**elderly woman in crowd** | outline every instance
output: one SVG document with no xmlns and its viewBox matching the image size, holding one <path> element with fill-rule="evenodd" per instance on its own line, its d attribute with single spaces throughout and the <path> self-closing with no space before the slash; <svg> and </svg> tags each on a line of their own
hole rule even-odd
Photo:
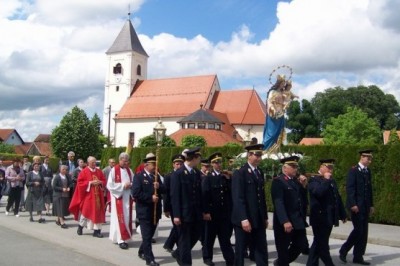
<svg viewBox="0 0 400 266">
<path fill-rule="evenodd" d="M 53 192 L 51 182 L 52 184 L 53 174 L 53 169 L 50 167 L 49 162 L 49 157 L 45 156 L 43 163 L 41 166 L 40 172 L 42 175 L 44 179 L 44 183 L 43 196 L 45 205 L 46 213 L 47 216 L 50 216 L 50 207 L 53 201 Z"/>
<path fill-rule="evenodd" d="M 37 161 L 32 164 L 33 170 L 28 173 L 26 179 L 26 186 L 28 190 L 25 206 L 26 210 L 30 213 L 30 221 L 32 222 L 34 221 L 33 216 L 33 212 L 36 211 L 39 217 L 38 222 L 41 223 L 45 222 L 45 219 L 42 218 L 42 212 L 45 208 L 43 195 L 44 183 L 44 178 L 40 172 L 40 165 Z"/>
<path fill-rule="evenodd" d="M 70 202 L 70 191 L 72 187 L 72 182 L 70 177 L 68 173 L 68 166 L 61 164 L 59 173 L 54 178 L 52 183 L 53 185 L 53 215 L 57 217 L 56 224 L 60 226 L 64 229 L 68 228 L 65 222 L 64 217 L 69 215 L 69 210 L 68 210 Z"/>
<path fill-rule="evenodd" d="M 23 186 L 23 182 L 25 179 L 25 175 L 23 170 L 20 166 L 20 159 L 16 158 L 13 160 L 13 164 L 6 168 L 5 175 L 6 179 L 10 182 L 11 186 L 10 192 L 9 192 L 5 215 L 9 215 L 10 208 L 12 207 L 15 202 L 14 215 L 19 218 L 19 209 L 21 194 L 21 190 Z"/>
</svg>

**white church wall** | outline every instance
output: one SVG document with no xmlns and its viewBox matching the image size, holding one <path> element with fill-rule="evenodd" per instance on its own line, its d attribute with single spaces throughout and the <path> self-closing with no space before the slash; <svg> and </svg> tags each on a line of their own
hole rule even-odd
<svg viewBox="0 0 400 266">
<path fill-rule="evenodd" d="M 249 140 L 254 137 L 256 137 L 258 141 L 258 143 L 262 143 L 263 137 L 263 135 L 264 125 L 233 125 L 238 132 L 238 133 L 245 141 L 247 137 Z"/>
<path fill-rule="evenodd" d="M 130 134 L 134 132 L 134 147 L 137 146 L 140 139 L 153 133 L 153 129 L 156 125 L 158 121 L 158 118 L 145 118 L 143 119 L 129 119 L 119 120 L 116 125 L 115 134 L 116 138 L 114 143 L 115 147 L 127 146 Z M 179 124 L 175 121 L 177 121 L 183 117 L 175 117 L 171 118 L 162 118 L 162 122 L 167 129 L 166 134 L 167 136 L 179 130 L 180 128 Z"/>
</svg>

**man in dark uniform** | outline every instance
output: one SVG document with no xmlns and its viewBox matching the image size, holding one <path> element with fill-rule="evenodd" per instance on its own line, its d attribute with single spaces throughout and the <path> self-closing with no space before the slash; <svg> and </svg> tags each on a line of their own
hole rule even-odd
<svg viewBox="0 0 400 266">
<path fill-rule="evenodd" d="M 217 235 L 219 241 L 221 250 L 227 266 L 233 266 L 234 262 L 234 252 L 230 240 L 233 228 L 230 222 L 232 211 L 231 180 L 229 176 L 222 174 L 222 154 L 218 152 L 211 155 L 208 160 L 210 161 L 212 168 L 202 183 L 202 190 L 203 208 L 205 224 L 204 244 L 202 250 L 203 260 L 206 265 L 215 265 L 212 261 L 213 257 L 213 249 L 216 237 Z"/>
<path fill-rule="evenodd" d="M 274 265 L 285 266 L 294 261 L 305 248 L 307 244 L 307 240 L 305 230 L 306 226 L 306 222 L 302 197 L 303 190 L 305 190 L 307 180 L 305 176 L 300 175 L 297 181 L 295 179 L 297 172 L 299 156 L 292 156 L 282 159 L 281 158 L 282 168 L 282 173 L 272 181 L 271 194 L 274 206 L 274 215 L 273 224 L 275 243 L 278 255 L 278 259 L 274 261 Z"/>
<path fill-rule="evenodd" d="M 374 213 L 371 179 L 371 172 L 368 167 L 372 161 L 372 150 L 364 150 L 359 152 L 360 158 L 358 165 L 352 167 L 348 173 L 346 186 L 347 200 L 346 206 L 350 210 L 352 223 L 354 228 L 347 240 L 342 246 L 339 252 L 341 261 L 347 263 L 346 255 L 354 245 L 353 254 L 353 263 L 364 265 L 369 265 L 369 262 L 364 261 L 363 255 L 365 254 L 368 236 L 368 217 Z"/>
<path fill-rule="evenodd" d="M 182 165 L 185 159 L 184 155 L 178 154 L 173 156 L 172 160 L 172 164 L 173 170 L 172 172 L 164 176 L 164 184 L 165 188 L 164 203 L 163 205 L 164 209 L 164 213 L 166 217 L 171 218 L 172 224 L 173 226 L 168 237 L 163 246 L 163 247 L 166 251 L 171 253 L 173 250 L 174 245 L 177 243 L 178 239 L 178 233 L 177 228 L 173 222 L 173 215 L 171 203 L 170 193 L 170 189 L 171 179 L 172 173 L 179 169 Z"/>
<path fill-rule="evenodd" d="M 132 188 L 132 195 L 135 199 L 136 203 L 136 216 L 139 220 L 142 238 L 142 243 L 139 249 L 139 257 L 146 259 L 146 265 L 155 266 L 160 265 L 155 260 L 152 250 L 151 242 L 159 220 L 161 217 L 161 200 L 158 193 L 164 193 L 165 188 L 158 174 L 157 181 L 155 181 L 156 160 L 156 156 L 147 156 L 143 161 L 145 165 L 142 171 L 134 177 Z M 157 193 L 154 192 L 158 189 Z M 156 208 L 156 213 L 154 209 L 154 208 Z M 153 217 L 155 213 L 156 217 Z"/>
<path fill-rule="evenodd" d="M 208 174 L 210 169 L 210 162 L 208 158 L 204 159 L 202 159 L 201 162 L 201 167 L 200 169 L 202 181 Z"/>
<path fill-rule="evenodd" d="M 170 191 L 172 210 L 174 218 L 174 223 L 178 229 L 178 247 L 172 254 L 177 260 L 180 265 L 192 265 L 192 260 L 191 251 L 193 247 L 199 239 L 201 232 L 202 213 L 201 200 L 201 182 L 200 171 L 195 168 L 200 162 L 201 158 L 200 148 L 194 148 L 186 151 L 185 161 L 181 168 L 174 172 L 171 177 L 171 191 Z"/>
<path fill-rule="evenodd" d="M 249 238 L 249 241 L 254 249 L 255 260 L 257 266 L 264 266 L 268 264 L 268 257 L 266 237 L 266 229 L 268 225 L 267 207 L 265 198 L 264 185 L 264 176 L 262 172 L 258 167 L 261 161 L 263 147 L 262 143 L 246 147 L 248 161 L 238 170 L 234 171 L 232 179 L 232 199 L 233 203 L 232 218 L 232 222 L 234 226 L 235 236 L 235 265 L 240 266 L 244 265 L 244 257 L 246 246 L 246 239 Z"/>
<path fill-rule="evenodd" d="M 308 186 L 310 198 L 310 223 L 312 227 L 314 238 L 310 251 L 307 263 L 307 266 L 318 266 L 319 258 L 323 261 L 326 266 L 334 266 L 329 250 L 329 239 L 333 226 L 338 226 L 341 219 L 345 224 L 346 220 L 346 212 L 335 181 L 332 176 L 335 159 L 320 159 L 320 168 L 317 174 L 311 177 Z"/>
</svg>

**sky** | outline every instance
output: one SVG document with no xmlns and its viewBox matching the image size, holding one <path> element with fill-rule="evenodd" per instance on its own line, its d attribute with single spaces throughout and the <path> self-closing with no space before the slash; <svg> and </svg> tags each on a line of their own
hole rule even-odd
<svg viewBox="0 0 400 266">
<path fill-rule="evenodd" d="M 217 74 L 222 90 L 255 88 L 263 100 L 270 85 L 269 74 L 282 65 L 290 66 L 292 70 L 293 92 L 302 99 L 311 100 L 316 93 L 338 85 L 345 88 L 361 85 L 377 85 L 386 93 L 391 93 L 400 101 L 400 17 L 397 13 L 400 8 L 400 0 L 297 0 L 287 1 L 265 0 L 104 0 L 1 0 L 0 11 L 0 128 L 15 128 L 25 141 L 31 141 L 39 134 L 50 134 L 65 114 L 75 106 L 81 107 L 91 118 L 96 112 L 102 119 L 104 112 L 104 86 L 107 62 L 105 53 L 112 44 L 131 12 L 130 18 L 147 53 L 150 57 L 148 63 L 148 79 Z M 282 67 L 276 73 L 290 75 L 289 69 Z"/>
</svg>

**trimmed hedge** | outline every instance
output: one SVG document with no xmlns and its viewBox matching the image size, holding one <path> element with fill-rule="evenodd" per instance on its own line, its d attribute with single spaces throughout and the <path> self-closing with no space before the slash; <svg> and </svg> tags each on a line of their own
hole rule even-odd
<svg viewBox="0 0 400 266">
<path fill-rule="evenodd" d="M 400 144 L 394 144 L 390 145 L 379 145 L 367 146 L 347 145 L 329 146 L 325 145 L 307 146 L 282 146 L 281 152 L 302 152 L 311 160 L 304 160 L 304 165 L 307 173 L 316 173 L 319 168 L 319 159 L 334 158 L 336 161 L 334 173 L 334 177 L 337 182 L 340 193 L 344 202 L 346 201 L 346 194 L 345 190 L 347 173 L 350 168 L 358 163 L 359 159 L 358 151 L 362 149 L 374 149 L 373 160 L 371 167 L 375 214 L 371 217 L 371 221 L 377 223 L 400 225 Z M 175 154 L 179 153 L 184 149 L 181 147 L 173 147 L 171 148 L 160 148 L 160 155 L 159 166 L 161 173 L 169 173 L 172 169 L 171 157 Z M 214 152 L 220 151 L 224 156 L 234 156 L 244 151 L 241 147 L 203 147 L 202 152 L 203 156 L 208 156 Z M 135 169 L 140 164 L 147 153 L 151 152 L 156 153 L 155 148 L 134 148 L 131 153 L 131 168 Z M 103 151 L 102 162 L 102 167 L 106 166 L 108 158 L 113 158 L 117 160 L 119 153 L 125 151 L 125 148 L 108 148 Z M 271 179 L 267 179 L 266 184 L 266 197 L 269 210 L 273 210 L 270 193 L 271 183 Z M 265 173 L 271 172 L 271 169 L 263 169 Z"/>
</svg>

